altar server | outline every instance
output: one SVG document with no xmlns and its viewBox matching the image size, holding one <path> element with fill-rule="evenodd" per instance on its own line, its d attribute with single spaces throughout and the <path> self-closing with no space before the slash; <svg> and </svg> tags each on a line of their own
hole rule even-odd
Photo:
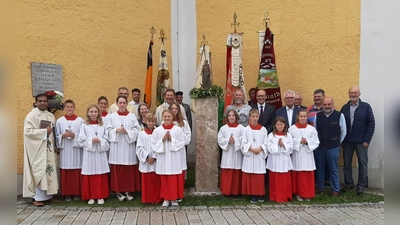
<svg viewBox="0 0 400 225">
<path fill-rule="evenodd" d="M 99 108 L 95 105 L 92 105 L 88 107 L 86 114 L 86 121 L 81 127 L 79 135 L 79 144 L 83 149 L 82 176 L 82 200 L 88 200 L 88 204 L 94 204 L 96 199 L 98 204 L 104 204 L 104 199 L 109 197 L 109 166 L 107 157 L 107 153 L 109 150 L 109 144 L 105 137 L 106 137 L 106 131 Z"/>
<path fill-rule="evenodd" d="M 243 158 L 242 175 L 242 194 L 246 194 L 251 196 L 250 201 L 252 203 L 260 202 L 264 202 L 265 189 L 264 180 L 265 175 L 266 171 L 265 160 L 268 154 L 267 146 L 268 142 L 267 135 L 267 129 L 258 123 L 259 115 L 258 109 L 251 109 L 249 113 L 249 125 L 245 127 L 242 139 L 242 152 L 244 156 Z"/>
<path fill-rule="evenodd" d="M 139 171 L 141 172 L 142 180 L 141 178 L 142 186 L 142 199 L 142 203 L 159 203 L 163 200 L 160 197 L 161 180 L 159 175 L 155 173 L 156 163 L 156 153 L 152 150 L 151 145 L 151 137 L 154 130 L 157 119 L 156 115 L 152 113 L 148 113 L 142 120 L 146 125 L 143 131 L 140 132 L 137 143 L 136 153 L 138 157 L 139 161 Z"/>
<path fill-rule="evenodd" d="M 110 142 L 109 160 L 111 177 L 111 190 L 115 192 L 117 197 L 121 202 L 125 199 L 130 200 L 134 199 L 130 192 L 141 191 L 141 176 L 138 167 L 138 161 L 136 155 L 136 143 L 140 130 L 140 126 L 135 115 L 127 110 L 127 98 L 124 96 L 119 96 L 116 100 L 118 111 L 108 115 L 106 118 L 106 129 L 108 141 Z"/>
<path fill-rule="evenodd" d="M 292 184 L 293 194 L 296 194 L 297 201 L 304 201 L 302 200 L 310 201 L 310 199 L 315 197 L 315 193 L 314 170 L 316 169 L 314 157 L 313 152 L 319 145 L 318 134 L 316 130 L 313 126 L 307 124 L 307 111 L 304 109 L 300 109 L 298 114 L 296 123 L 289 128 L 289 132 L 293 138 L 293 152 L 291 156 L 293 165 L 292 176 Z"/>
<path fill-rule="evenodd" d="M 269 184 L 270 200 L 277 202 L 286 202 L 292 199 L 292 190 L 291 171 L 293 168 L 291 157 L 290 155 L 293 151 L 293 142 L 291 134 L 287 132 L 288 130 L 285 119 L 281 115 L 274 120 L 273 127 L 273 131 L 268 136 L 268 147 L 269 155 L 267 161 L 267 168 L 269 171 Z"/>
<path fill-rule="evenodd" d="M 79 200 L 81 195 L 81 180 L 82 158 L 82 149 L 79 145 L 79 140 L 78 136 L 82 125 L 84 121 L 82 118 L 75 115 L 75 102 L 69 99 L 64 102 L 65 115 L 57 120 L 56 125 L 56 132 L 57 146 L 60 150 L 60 165 L 61 195 L 64 196 L 66 201 L 70 201 L 72 196 L 75 200 Z"/>
</svg>

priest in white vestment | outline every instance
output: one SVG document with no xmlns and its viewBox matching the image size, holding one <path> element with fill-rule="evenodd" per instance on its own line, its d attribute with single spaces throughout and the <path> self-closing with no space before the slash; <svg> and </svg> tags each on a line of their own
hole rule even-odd
<svg viewBox="0 0 400 225">
<path fill-rule="evenodd" d="M 24 123 L 24 162 L 23 185 L 23 197 L 32 197 L 34 200 L 33 204 L 39 207 L 44 205 L 43 201 L 50 200 L 58 191 L 58 184 L 56 160 L 56 155 L 54 145 L 54 140 L 53 128 L 55 124 L 55 118 L 53 114 L 47 111 L 48 101 L 47 96 L 43 94 L 38 94 L 35 98 L 37 108 L 32 109 L 30 113 L 26 117 Z"/>
</svg>

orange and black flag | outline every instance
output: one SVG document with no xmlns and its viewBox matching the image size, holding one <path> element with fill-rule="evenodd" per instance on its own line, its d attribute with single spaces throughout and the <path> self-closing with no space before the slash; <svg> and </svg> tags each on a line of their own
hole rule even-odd
<svg viewBox="0 0 400 225">
<path fill-rule="evenodd" d="M 150 108 L 151 106 L 152 88 L 152 70 L 153 66 L 152 51 L 153 40 L 151 40 L 149 44 L 149 46 L 147 56 L 147 64 L 146 79 L 144 95 L 144 101 Z"/>
</svg>

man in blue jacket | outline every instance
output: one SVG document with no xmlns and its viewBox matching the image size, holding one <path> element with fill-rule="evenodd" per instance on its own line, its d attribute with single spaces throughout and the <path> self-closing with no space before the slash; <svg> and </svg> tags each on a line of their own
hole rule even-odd
<svg viewBox="0 0 400 225">
<path fill-rule="evenodd" d="M 346 185 L 343 189 L 343 191 L 352 190 L 354 187 L 354 181 L 352 175 L 352 161 L 354 152 L 355 150 L 358 160 L 359 173 L 358 176 L 358 182 L 356 192 L 359 194 L 363 193 L 368 186 L 368 148 L 374 132 L 375 126 L 375 121 L 373 112 L 371 106 L 367 103 L 361 101 L 360 96 L 361 95 L 359 87 L 353 86 L 348 90 L 350 101 L 342 107 L 341 112 L 345 117 L 347 130 L 347 134 L 343 142 L 344 175 Z"/>
</svg>

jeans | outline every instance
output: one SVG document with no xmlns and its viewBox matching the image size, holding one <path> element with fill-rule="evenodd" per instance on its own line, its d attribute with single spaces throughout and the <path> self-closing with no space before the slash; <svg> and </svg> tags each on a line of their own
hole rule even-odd
<svg viewBox="0 0 400 225">
<path fill-rule="evenodd" d="M 326 164 L 328 167 L 330 178 L 330 184 L 332 191 L 339 192 L 340 186 L 339 182 L 338 169 L 338 160 L 340 151 L 339 146 L 334 148 L 328 149 L 325 147 L 319 147 L 314 151 L 316 167 L 317 181 L 317 188 L 320 189 L 324 189 L 324 182 Z"/>
<path fill-rule="evenodd" d="M 354 185 L 354 181 L 352 175 L 352 162 L 354 151 L 356 151 L 356 153 L 358 161 L 358 168 L 359 172 L 358 177 L 358 186 L 366 188 L 368 187 L 368 147 L 364 147 L 362 144 L 354 143 L 344 143 L 343 146 L 344 171 L 345 184 L 348 185 Z"/>
</svg>

